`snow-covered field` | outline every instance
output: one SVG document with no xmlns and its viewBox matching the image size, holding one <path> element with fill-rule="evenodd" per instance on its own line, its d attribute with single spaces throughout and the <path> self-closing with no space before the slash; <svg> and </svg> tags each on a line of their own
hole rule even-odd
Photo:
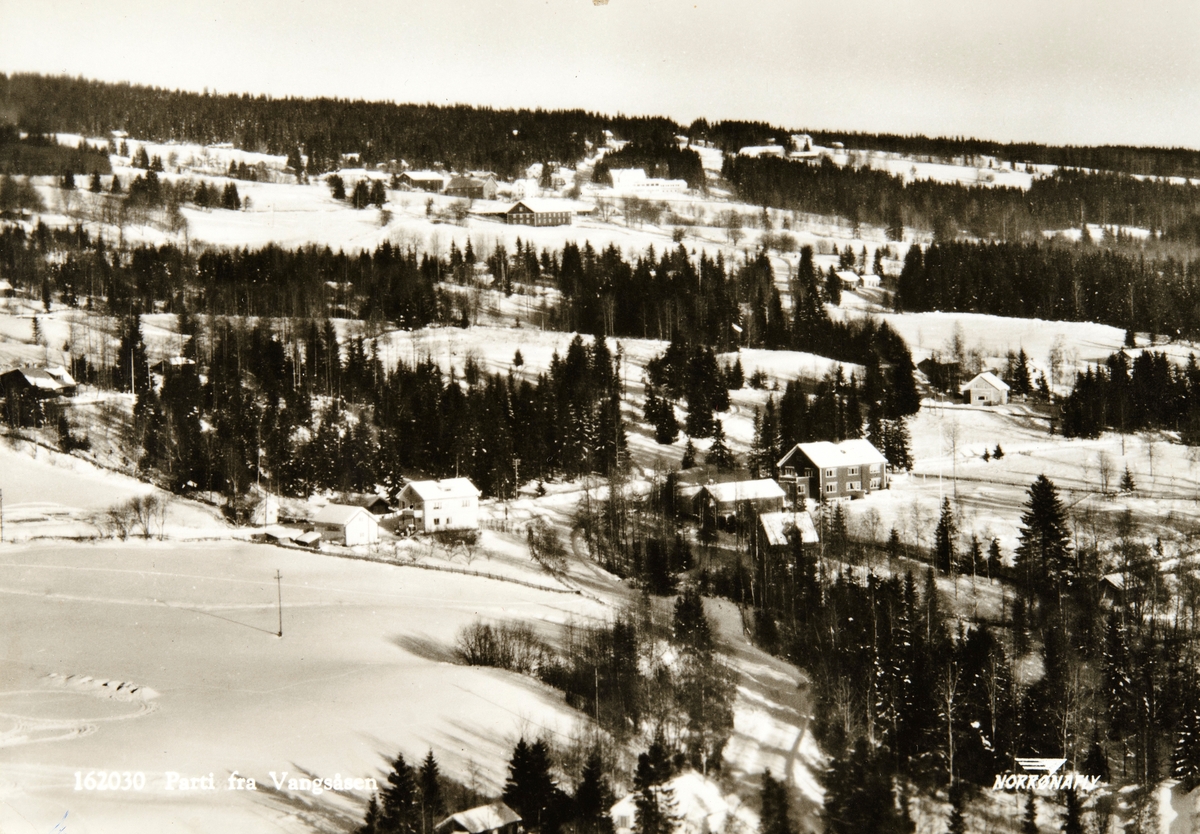
<svg viewBox="0 0 1200 834">
<path fill-rule="evenodd" d="M 69 831 L 112 832 L 158 828 L 168 821 L 183 830 L 342 831 L 361 819 L 368 793 L 276 789 L 273 777 L 382 778 L 387 758 L 402 750 L 411 761 L 433 748 L 445 773 L 487 794 L 500 791 L 511 746 L 523 734 L 568 744 L 588 721 L 550 688 L 512 673 L 455 665 L 451 652 L 458 629 L 478 619 L 524 621 L 553 641 L 565 624 L 604 621 L 629 600 L 626 588 L 596 567 L 574 558 L 564 580 L 552 579 L 531 562 L 517 535 L 486 532 L 475 560 L 424 550 L 381 548 L 370 561 L 248 543 L 205 508 L 185 501 L 174 504 L 164 540 L 74 542 L 52 538 L 12 543 L 35 509 L 67 534 L 91 511 L 150 487 L 43 450 L 0 447 L 0 482 L 8 518 L 0 565 L 0 827 L 5 832 L 40 832 L 69 819 Z M 813 772 L 821 761 L 796 692 L 799 672 L 751 648 L 730 605 L 713 607 L 727 659 L 742 675 L 725 772 L 750 797 L 764 766 L 788 775 L 803 798 L 820 803 Z M 511 505 L 513 521 L 542 514 L 561 524 L 578 503 L 578 491 L 563 485 L 542 498 L 524 495 Z M 141 791 L 76 791 L 76 775 L 102 770 L 145 774 Z M 175 775 L 211 778 L 212 790 L 179 790 Z M 233 772 L 258 784 L 255 792 L 228 789 Z M 279 637 L 275 572 L 281 572 L 283 638 Z M 490 504 L 484 511 L 497 520 L 510 508 Z M 181 541 L 199 534 L 218 537 L 215 541 Z"/>
</svg>

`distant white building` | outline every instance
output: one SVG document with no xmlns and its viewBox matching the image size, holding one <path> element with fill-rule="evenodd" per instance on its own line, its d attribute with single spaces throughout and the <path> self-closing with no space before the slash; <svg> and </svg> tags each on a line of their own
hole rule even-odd
<svg viewBox="0 0 1200 834">
<path fill-rule="evenodd" d="M 868 273 L 860 276 L 860 286 L 867 289 L 880 288 L 882 280 L 880 276 L 872 273 Z"/>
<path fill-rule="evenodd" d="M 859 276 L 855 272 L 848 270 L 841 270 L 835 272 L 841 283 L 843 289 L 853 290 L 858 288 L 860 284 Z"/>
<path fill-rule="evenodd" d="M 979 374 L 968 382 L 961 386 L 960 391 L 968 403 L 978 405 L 1002 405 L 1007 403 L 1010 386 L 988 370 Z"/>
<path fill-rule="evenodd" d="M 625 195 L 634 196 L 652 197 L 657 194 L 678 193 L 683 193 L 688 190 L 687 180 L 673 179 L 651 178 L 647 176 L 645 170 L 640 168 L 630 168 L 628 169 L 610 169 L 609 173 L 612 180 L 614 192 Z"/>
<path fill-rule="evenodd" d="M 789 138 L 788 156 L 791 158 L 812 158 L 818 156 L 818 152 L 810 135 L 806 134 L 792 134 Z"/>
<path fill-rule="evenodd" d="M 322 539 L 340 541 L 348 546 L 367 545 L 379 542 L 379 523 L 375 516 L 364 507 L 335 504 L 327 504 L 314 519 L 314 524 Z"/>
<path fill-rule="evenodd" d="M 763 146 L 749 146 L 741 148 L 738 152 L 738 156 L 751 157 L 772 157 L 784 158 L 787 149 L 780 145 L 772 144 Z"/>
<path fill-rule="evenodd" d="M 441 193 L 445 189 L 447 178 L 444 174 L 434 171 L 410 171 L 400 174 L 399 179 L 401 184 L 409 189 L 425 191 L 433 193 Z"/>
<path fill-rule="evenodd" d="M 414 525 L 418 531 L 429 533 L 447 530 L 470 530 L 479 528 L 478 509 L 479 491 L 468 478 L 452 478 L 440 480 L 409 481 L 398 496 L 401 514 L 411 513 Z"/>
</svg>

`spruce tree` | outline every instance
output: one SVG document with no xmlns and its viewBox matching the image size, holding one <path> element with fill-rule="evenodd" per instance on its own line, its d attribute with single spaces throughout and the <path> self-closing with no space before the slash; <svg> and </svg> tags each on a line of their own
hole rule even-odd
<svg viewBox="0 0 1200 834">
<path fill-rule="evenodd" d="M 421 823 L 418 805 L 417 787 L 412 769 L 407 763 L 402 753 L 398 753 L 392 764 L 392 769 L 386 778 L 387 786 L 381 791 L 380 819 L 376 830 L 390 834 L 421 834 Z"/>
<path fill-rule="evenodd" d="M 1047 594 L 1073 580 L 1074 565 L 1070 557 L 1070 538 L 1065 511 L 1055 486 L 1045 475 L 1039 475 L 1030 487 L 1021 522 L 1018 545 L 1016 549 L 1018 566 L 1024 576 L 1029 590 Z"/>
<path fill-rule="evenodd" d="M 897 811 L 891 776 L 886 757 L 874 754 L 868 741 L 861 737 L 848 755 L 834 759 L 824 778 L 826 791 L 824 803 L 826 830 L 832 834 L 900 834 L 906 830 L 905 818 Z"/>
<path fill-rule="evenodd" d="M 1120 490 L 1124 493 L 1132 493 L 1135 491 L 1136 487 L 1134 479 L 1127 465 L 1123 473 L 1120 484 Z"/>
<path fill-rule="evenodd" d="M 99 172 L 97 170 L 92 172 L 89 188 L 90 193 L 101 193 L 102 189 L 102 185 Z"/>
<path fill-rule="evenodd" d="M 1191 792 L 1200 782 L 1200 688 L 1193 684 L 1185 687 L 1184 702 L 1181 706 L 1179 721 L 1176 728 L 1171 761 L 1171 777 L 1180 781 L 1182 791 Z"/>
<path fill-rule="evenodd" d="M 1035 797 L 1033 793 L 1027 794 L 1027 801 L 1021 829 L 1021 834 L 1039 834 L 1039 830 L 1036 821 L 1037 810 Z"/>
<path fill-rule="evenodd" d="M 605 775 L 599 750 L 593 750 L 589 755 L 582 772 L 581 778 L 574 797 L 575 818 L 580 834 L 612 834 L 613 822 L 609 812 L 614 800 L 611 788 Z"/>
<path fill-rule="evenodd" d="M 795 828 L 790 819 L 789 797 L 786 785 L 772 777 L 770 770 L 765 770 L 762 777 L 761 800 L 762 809 L 760 816 L 759 834 L 794 834 Z"/>
<path fill-rule="evenodd" d="M 706 465 L 713 466 L 719 471 L 733 471 L 737 466 L 736 458 L 728 446 L 721 421 L 716 421 L 716 427 L 713 433 L 713 440 L 705 459 Z"/>
<path fill-rule="evenodd" d="M 1083 834 L 1084 830 L 1082 819 L 1082 803 L 1076 790 L 1073 786 L 1065 792 L 1065 816 L 1061 834 Z"/>
<path fill-rule="evenodd" d="M 633 827 L 634 834 L 671 834 L 675 827 L 672 793 L 663 785 L 674 775 L 669 754 L 660 727 L 647 751 L 639 755 L 634 777 L 635 799 L 635 819 Z"/>
<path fill-rule="evenodd" d="M 446 807 L 442 793 L 439 768 L 431 748 L 420 768 L 418 779 L 419 786 L 422 823 L 422 834 L 432 834 L 434 827 L 446 814 Z"/>
<path fill-rule="evenodd" d="M 965 785 L 960 782 L 950 788 L 949 795 L 951 806 L 951 811 L 947 825 L 947 834 L 967 834 L 965 815 L 966 795 Z"/>
<path fill-rule="evenodd" d="M 690 469 L 696 465 L 696 460 L 697 452 L 690 436 L 689 436 L 685 445 L 680 465 L 680 469 Z"/>
<path fill-rule="evenodd" d="M 372 795 L 368 802 L 363 824 L 356 829 L 356 834 L 380 834 L 381 813 L 377 795 Z"/>
<path fill-rule="evenodd" d="M 713 649 L 713 640 L 710 625 L 704 610 L 702 597 L 696 588 L 690 587 L 675 600 L 673 619 L 672 642 L 683 649 L 690 655 L 706 658 L 711 656 Z"/>
<path fill-rule="evenodd" d="M 943 501 L 941 513 L 935 534 L 935 563 L 939 571 L 943 573 L 949 573 L 954 565 L 955 555 L 954 541 L 957 534 L 957 527 L 949 498 L 945 497 Z"/>
<path fill-rule="evenodd" d="M 551 774 L 552 765 L 548 745 L 541 738 L 529 745 L 522 737 L 515 748 L 509 765 L 509 774 L 502 796 L 503 800 L 522 817 L 527 828 L 536 830 L 544 834 L 557 834 L 562 804 L 559 791 Z"/>
</svg>

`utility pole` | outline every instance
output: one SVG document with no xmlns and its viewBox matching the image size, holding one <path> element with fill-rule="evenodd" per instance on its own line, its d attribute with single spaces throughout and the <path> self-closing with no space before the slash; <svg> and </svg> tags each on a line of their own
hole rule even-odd
<svg viewBox="0 0 1200 834">
<path fill-rule="evenodd" d="M 276 578 L 277 580 L 277 599 L 278 621 L 278 629 L 277 636 L 282 638 L 282 619 L 281 596 L 281 574 L 277 568 Z"/>
<path fill-rule="evenodd" d="M 0 543 L 4 542 L 3 541 L 3 493 L 1 488 L 0 491 Z"/>
</svg>

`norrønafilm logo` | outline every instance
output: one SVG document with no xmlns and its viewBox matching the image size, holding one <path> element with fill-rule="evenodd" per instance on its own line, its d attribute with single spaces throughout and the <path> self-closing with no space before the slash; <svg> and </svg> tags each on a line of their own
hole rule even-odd
<svg viewBox="0 0 1200 834">
<path fill-rule="evenodd" d="M 1016 763 L 1028 772 L 1055 774 L 1066 762 L 1066 758 L 1028 758 L 1016 757 Z"/>
<path fill-rule="evenodd" d="M 1026 773 L 1014 773 L 998 774 L 992 787 L 993 791 L 1033 791 L 1040 790 L 1053 791 L 1074 789 L 1082 791 L 1091 791 L 1099 784 L 1100 777 L 1072 773 L 1059 774 L 1059 770 L 1067 763 L 1064 758 L 1017 757 L 1016 762 Z"/>
</svg>

